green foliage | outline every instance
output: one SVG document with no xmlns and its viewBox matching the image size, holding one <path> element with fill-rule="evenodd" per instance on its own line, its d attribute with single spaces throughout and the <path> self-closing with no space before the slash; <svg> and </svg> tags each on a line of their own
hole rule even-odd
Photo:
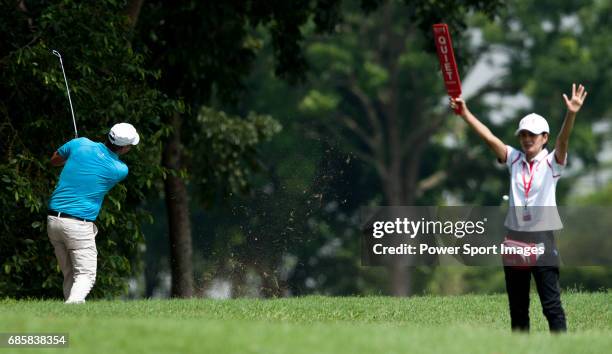
<svg viewBox="0 0 612 354">
<path fill-rule="evenodd" d="M 612 51 L 609 44 L 612 34 L 612 26 L 607 15 L 612 9 L 610 2 L 592 1 L 566 1 L 546 2 L 524 0 L 513 3 L 495 24 L 482 27 L 485 38 L 490 40 L 487 45 L 508 55 L 507 71 L 491 85 L 485 87 L 482 91 L 510 95 L 521 93 L 528 95 L 532 102 L 531 107 L 516 111 L 516 118 L 533 111 L 539 112 L 548 119 L 552 129 L 551 140 L 553 144 L 566 110 L 561 94 L 570 92 L 572 83 L 583 83 L 590 94 L 578 116 L 575 129 L 570 137 L 570 155 L 579 157 L 588 168 L 596 163 L 596 153 L 602 149 L 602 138 L 590 129 L 593 122 L 604 120 L 610 113 L 608 94 L 612 88 L 609 74 L 612 63 Z M 504 126 L 504 140 L 515 141 L 512 132 L 517 120 L 513 119 L 508 126 Z"/>
<path fill-rule="evenodd" d="M 569 142 L 569 168 L 579 160 L 584 166 L 575 176 L 585 173 L 598 164 L 597 156 L 603 147 L 605 136 L 594 131 L 592 123 L 605 121 L 610 113 L 608 94 L 612 88 L 609 74 L 612 63 L 612 52 L 608 44 L 611 39 L 612 27 L 609 20 L 610 3 L 590 0 L 584 1 L 543 1 L 523 0 L 509 3 L 494 22 L 476 16 L 471 19 L 475 31 L 482 31 L 483 39 L 479 51 L 495 53 L 508 59 L 502 66 L 504 71 L 481 88 L 468 103 L 471 110 L 506 144 L 517 146 L 518 140 L 514 133 L 520 118 L 529 113 L 536 112 L 547 118 L 551 129 L 548 147 L 552 151 L 566 111 L 562 93 L 570 94 L 572 82 L 585 84 L 589 93 L 585 103 L 578 115 Z M 497 179 L 507 180 L 507 171 L 502 168 L 491 171 L 493 157 L 477 135 L 470 131 L 464 136 L 458 134 L 459 148 L 449 167 L 459 177 L 449 181 L 447 188 L 462 196 L 466 202 L 496 205 L 508 187 L 507 183 L 499 183 Z M 557 202 L 565 205 L 565 198 L 573 183 L 573 178 L 567 173 L 558 184 Z M 527 106 L 507 107 L 505 99 L 518 95 L 525 97 L 531 102 Z M 502 113 L 498 104 L 487 100 L 496 96 L 506 107 Z M 490 120 L 494 114 L 500 115 L 502 119 Z"/>
<path fill-rule="evenodd" d="M 205 250 L 207 259 L 218 268 L 205 274 L 204 279 L 218 277 L 232 280 L 236 290 L 240 285 L 239 273 L 255 274 L 262 283 L 257 289 L 263 297 L 268 295 L 267 282 L 281 289 L 274 295 L 333 294 L 337 295 L 383 293 L 388 283 L 383 270 L 360 267 L 356 210 L 381 195 L 382 186 L 373 165 L 355 157 L 354 150 L 365 146 L 340 119 L 348 116 L 360 124 L 365 132 L 372 133 L 373 127 L 368 125 L 363 106 L 347 89 L 354 81 L 373 102 L 374 110 L 383 111 L 381 103 L 388 95 L 391 80 L 401 83 L 397 93 L 401 107 L 402 133 L 409 134 L 412 126 L 419 126 L 413 106 L 416 102 L 428 108 L 438 105 L 444 92 L 435 54 L 425 50 L 430 27 L 423 33 L 408 18 L 413 3 L 433 9 L 432 2 L 395 2 L 378 10 L 383 1 L 370 1 L 368 17 L 358 8 L 367 2 L 347 1 L 342 6 L 343 21 L 337 25 L 333 36 L 316 36 L 311 30 L 304 43 L 305 54 L 311 69 L 307 74 L 308 81 L 297 87 L 275 78 L 269 68 L 274 56 L 270 41 L 266 39 L 238 107 L 238 113 L 253 110 L 269 113 L 283 123 L 283 133 L 263 147 L 269 180 L 260 181 L 250 198 L 238 199 L 230 214 L 219 213 L 207 217 L 200 227 L 206 235 L 193 242 Z M 467 8 L 456 7 L 446 15 L 459 19 Z M 392 75 L 387 62 L 397 62 L 398 70 Z M 443 160 L 428 158 L 428 162 L 444 164 Z M 423 171 L 424 176 L 438 165 Z M 429 116 L 423 113 L 423 120 L 430 121 Z M 230 244 L 228 235 L 237 242 Z"/>
<path fill-rule="evenodd" d="M 340 8 L 341 0 L 320 1 L 316 0 L 275 2 L 263 1 L 202 1 L 192 0 L 179 2 L 155 0 L 145 1 L 136 31 L 137 37 L 153 55 L 151 59 L 154 66 L 162 68 L 162 76 L 159 85 L 165 93 L 183 97 L 188 104 L 194 107 L 194 114 L 198 113 L 200 104 L 206 104 L 213 95 L 224 101 L 235 101 L 243 85 L 242 81 L 249 73 L 261 47 L 261 42 L 250 33 L 255 29 L 265 29 L 269 35 L 273 53 L 275 73 L 280 77 L 293 81 L 304 79 L 307 65 L 302 49 L 304 38 L 303 27 L 311 23 L 317 32 L 331 32 L 341 18 Z"/>
<path fill-rule="evenodd" d="M 612 206 L 612 182 L 609 182 L 608 184 L 599 188 L 597 192 L 592 194 L 576 198 L 572 201 L 574 205 L 585 206 Z"/>
<path fill-rule="evenodd" d="M 311 89 L 307 94 L 302 100 L 299 105 L 300 110 L 307 114 L 318 115 L 322 118 L 329 116 L 329 114 L 334 112 L 338 107 L 339 97 L 333 93 L 326 94 L 316 89 Z"/>
<path fill-rule="evenodd" d="M 57 58 L 49 52 L 56 48 L 62 55 L 71 91 L 79 135 L 103 142 L 110 126 L 117 122 L 126 121 L 136 125 L 143 142 L 124 157 L 130 169 L 130 177 L 108 195 L 98 220 L 99 276 L 92 296 L 108 296 L 126 291 L 125 279 L 133 273 L 139 244 L 143 242 L 140 224 L 151 219 L 137 207 L 164 172 L 158 164 L 160 140 L 168 131 L 161 122 L 161 116 L 179 106 L 148 86 L 147 82 L 158 77 L 159 73 L 145 68 L 143 55 L 133 51 L 129 44 L 129 28 L 123 12 L 126 2 L 109 0 L 85 2 L 68 0 L 60 2 L 25 2 L 27 8 L 18 10 L 16 2 L 3 2 L 0 21 L 3 27 L 0 48 L 0 94 L 4 98 L 0 103 L 0 212 L 3 216 L 0 221 L 0 293 L 17 297 L 39 297 L 60 296 L 62 279 L 51 245 L 46 236 L 46 205 L 57 180 L 59 169 L 51 167 L 48 161 L 54 150 L 74 136 L 62 72 Z"/>
<path fill-rule="evenodd" d="M 192 131 L 193 137 L 193 157 L 192 171 L 196 179 L 196 184 L 198 188 L 198 196 L 205 206 L 220 198 L 227 198 L 233 194 L 246 193 L 250 185 L 248 179 L 260 167 L 256 147 L 281 131 L 281 125 L 270 116 L 251 113 L 245 119 L 235 116 L 230 116 L 225 113 L 207 107 L 203 107 L 197 119 L 199 130 Z"/>
</svg>

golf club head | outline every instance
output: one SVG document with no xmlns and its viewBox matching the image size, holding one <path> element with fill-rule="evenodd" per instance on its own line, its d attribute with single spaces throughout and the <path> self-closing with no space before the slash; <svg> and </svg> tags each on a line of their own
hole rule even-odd
<svg viewBox="0 0 612 354">
<path fill-rule="evenodd" d="M 52 54 L 58 57 L 59 58 L 61 58 L 61 54 L 56 50 L 52 50 Z"/>
</svg>

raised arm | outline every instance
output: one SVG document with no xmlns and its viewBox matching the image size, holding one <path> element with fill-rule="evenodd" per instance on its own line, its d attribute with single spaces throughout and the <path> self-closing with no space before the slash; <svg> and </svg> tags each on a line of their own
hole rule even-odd
<svg viewBox="0 0 612 354">
<path fill-rule="evenodd" d="M 56 167 L 63 166 L 65 163 L 66 161 L 56 150 L 51 158 L 51 162 L 52 166 Z"/>
<path fill-rule="evenodd" d="M 489 128 L 477 119 L 469 110 L 464 100 L 460 98 L 451 98 L 451 106 L 454 110 L 457 107 L 461 107 L 460 115 L 469 126 L 473 128 L 476 132 L 487 144 L 493 151 L 500 162 L 504 163 L 506 160 L 506 145 L 497 137 L 491 132 Z"/>
<path fill-rule="evenodd" d="M 575 82 L 572 86 L 572 97 L 568 98 L 564 93 L 563 96 L 567 109 L 566 115 L 555 145 L 555 158 L 557 163 L 561 164 L 565 164 L 565 157 L 567 153 L 569 144 L 569 138 L 574 125 L 575 118 L 577 113 L 581 108 L 587 95 L 585 88 L 580 84 L 577 89 Z"/>
</svg>

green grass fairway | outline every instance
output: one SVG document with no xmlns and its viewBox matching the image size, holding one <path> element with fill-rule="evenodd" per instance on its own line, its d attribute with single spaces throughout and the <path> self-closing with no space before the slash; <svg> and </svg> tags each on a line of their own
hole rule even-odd
<svg viewBox="0 0 612 354">
<path fill-rule="evenodd" d="M 0 332 L 69 332 L 70 348 L 50 349 L 0 348 L 0 353 L 183 353 L 436 353 L 609 353 L 612 348 L 612 292 L 591 294 L 581 293 L 564 293 L 562 297 L 567 315 L 570 332 L 564 335 L 550 335 L 536 295 L 532 293 L 532 334 L 510 334 L 506 297 L 502 295 L 476 295 L 445 297 L 417 297 L 404 299 L 383 297 L 344 298 L 332 297 L 311 297 L 269 300 L 204 300 L 92 301 L 82 305 L 65 305 L 58 301 L 28 301 L 0 300 Z"/>
</svg>

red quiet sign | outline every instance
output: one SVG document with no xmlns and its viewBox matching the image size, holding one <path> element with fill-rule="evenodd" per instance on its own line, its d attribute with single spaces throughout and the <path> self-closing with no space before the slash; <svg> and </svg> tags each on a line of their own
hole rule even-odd
<svg viewBox="0 0 612 354">
<path fill-rule="evenodd" d="M 461 96 L 461 84 L 453 49 L 450 35 L 447 24 L 434 24 L 433 27 L 434 38 L 441 69 L 448 95 L 454 98 Z M 456 109 L 455 113 L 459 113 Z"/>
</svg>

